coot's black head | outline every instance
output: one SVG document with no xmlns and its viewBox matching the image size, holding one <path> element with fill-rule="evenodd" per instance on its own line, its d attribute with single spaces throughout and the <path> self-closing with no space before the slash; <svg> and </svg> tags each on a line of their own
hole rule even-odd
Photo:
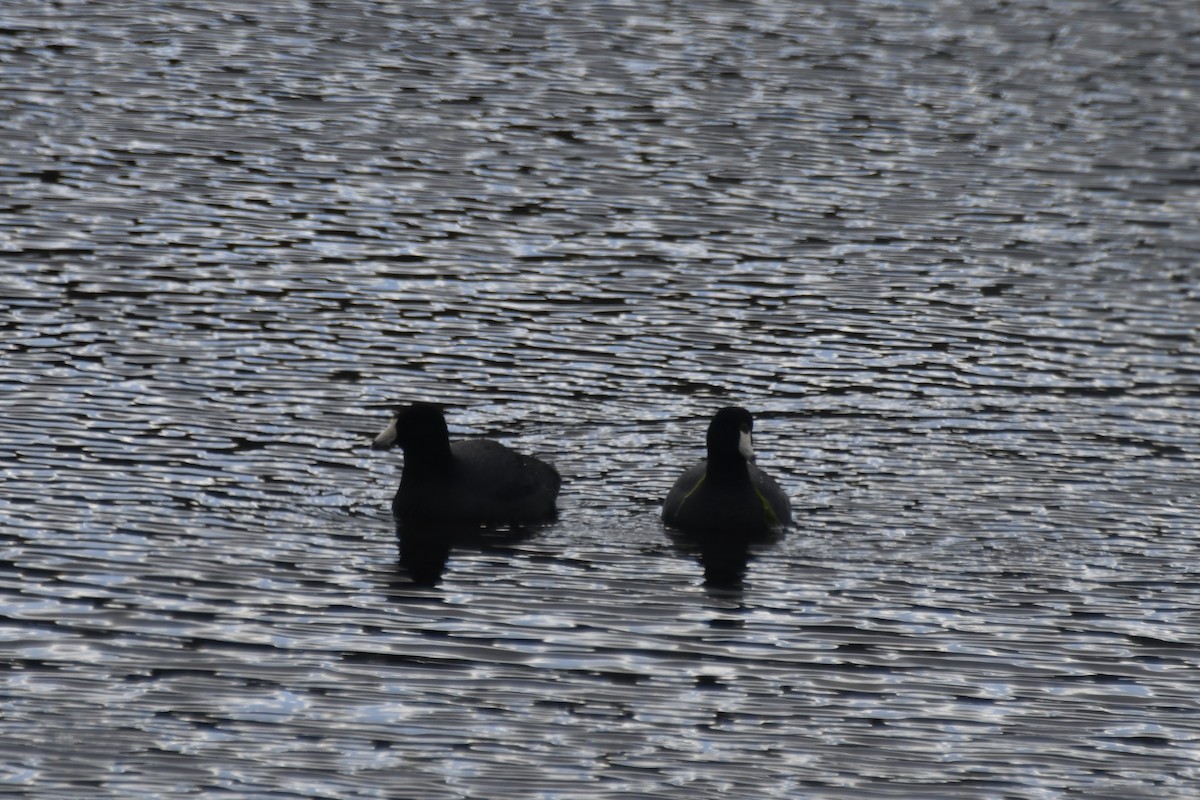
<svg viewBox="0 0 1200 800">
<path fill-rule="evenodd" d="M 386 450 L 398 444 L 404 451 L 445 449 L 448 445 L 448 430 L 442 409 L 438 406 L 428 403 L 414 403 L 396 410 L 388 427 L 376 437 L 371 446 L 376 450 Z"/>
<path fill-rule="evenodd" d="M 753 419 L 749 411 L 740 407 L 728 407 L 720 409 L 714 416 L 707 431 L 707 443 L 709 463 L 744 463 L 753 461 L 752 439 Z"/>
</svg>

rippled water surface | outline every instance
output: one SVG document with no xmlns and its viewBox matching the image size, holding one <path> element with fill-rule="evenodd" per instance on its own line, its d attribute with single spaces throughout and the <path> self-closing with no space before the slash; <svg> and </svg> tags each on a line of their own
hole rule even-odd
<svg viewBox="0 0 1200 800">
<path fill-rule="evenodd" d="M 0 288 L 1 639 L 0 792 L 50 797 L 561 798 L 1194 798 L 1200 790 L 1200 471 L 1200 158 L 1200 10 L 1191 0 L 725 3 L 83 2 L 7 3 L 0 19 Z M 434 586 L 418 585 L 401 565 L 388 505 L 403 459 L 368 450 L 391 402 L 417 399 L 447 403 L 454 436 L 490 436 L 554 462 L 566 478 L 557 521 L 538 530 L 459 543 Z M 699 553 L 663 533 L 658 504 L 681 468 L 701 455 L 707 416 L 733 402 L 756 412 L 759 464 L 790 490 L 798 524 L 784 539 L 755 548 L 740 586 L 706 585 Z"/>
</svg>

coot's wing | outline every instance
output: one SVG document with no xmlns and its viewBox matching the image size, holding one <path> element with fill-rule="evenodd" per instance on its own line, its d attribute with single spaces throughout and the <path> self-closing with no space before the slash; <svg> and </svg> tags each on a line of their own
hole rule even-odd
<svg viewBox="0 0 1200 800">
<path fill-rule="evenodd" d="M 764 511 L 775 518 L 774 522 L 768 521 L 771 525 L 788 526 L 791 522 L 791 508 L 789 499 L 786 493 L 774 479 L 754 465 L 749 465 L 752 481 L 758 495 L 764 506 Z"/>
<path fill-rule="evenodd" d="M 665 523 L 672 525 L 681 525 L 681 515 L 684 511 L 688 497 L 695 491 L 705 477 L 707 461 L 702 460 L 686 470 L 676 481 L 668 493 L 663 505 L 662 518 Z"/>
<path fill-rule="evenodd" d="M 497 442 L 489 440 L 468 440 L 453 443 L 452 452 L 455 457 L 457 476 L 461 483 L 460 512 L 473 518 L 498 522 L 534 521 L 552 515 L 561 482 L 560 476 L 552 466 L 531 456 L 522 455 Z"/>
</svg>

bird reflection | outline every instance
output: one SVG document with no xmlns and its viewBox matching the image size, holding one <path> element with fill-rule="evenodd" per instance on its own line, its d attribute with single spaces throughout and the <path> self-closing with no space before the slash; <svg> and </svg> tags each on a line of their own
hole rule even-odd
<svg viewBox="0 0 1200 800">
<path fill-rule="evenodd" d="M 740 591 L 743 585 L 748 566 L 755 552 L 781 539 L 781 534 L 775 532 L 750 536 L 740 535 L 723 532 L 710 532 L 701 534 L 685 533 L 668 528 L 667 533 L 670 539 L 682 550 L 697 557 L 704 572 L 704 581 L 707 589 L 720 592 Z"/>
<path fill-rule="evenodd" d="M 399 544 L 399 565 L 413 583 L 426 586 L 435 586 L 441 581 L 452 551 L 457 549 L 485 551 L 510 547 L 532 536 L 536 529 L 531 526 L 477 526 L 442 524 L 423 524 L 403 523 L 398 521 L 396 527 Z"/>
</svg>

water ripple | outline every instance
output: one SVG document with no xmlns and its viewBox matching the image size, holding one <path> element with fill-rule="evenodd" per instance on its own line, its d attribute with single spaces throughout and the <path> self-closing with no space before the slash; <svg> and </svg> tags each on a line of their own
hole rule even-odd
<svg viewBox="0 0 1200 800">
<path fill-rule="evenodd" d="M 207 790 L 303 797 L 637 796 L 882 798 L 1191 797 L 1198 777 L 1195 653 L 1198 401 L 1195 126 L 1189 125 L 1198 12 L 1182 1 L 1099 9 L 1088 3 L 865 4 L 819 8 L 583 4 L 568 18 L 537 1 L 502 10 L 483 3 L 238 4 L 210 0 L 185 6 L 70 4 L 11 14 L 0 32 L 0 59 L 13 90 L 0 99 L 3 286 L 0 616 L 6 785 L 61 797 L 171 797 Z M 494 437 L 554 462 L 566 478 L 558 522 L 537 531 L 456 541 L 435 586 L 417 584 L 400 564 L 388 505 L 401 463 L 368 450 L 388 403 L 419 398 L 446 403 L 453 435 Z M 742 587 L 705 585 L 699 555 L 658 524 L 659 502 L 680 468 L 702 455 L 707 417 L 729 402 L 754 410 L 759 460 L 791 493 L 800 525 L 785 538 L 752 551 Z"/>
</svg>

